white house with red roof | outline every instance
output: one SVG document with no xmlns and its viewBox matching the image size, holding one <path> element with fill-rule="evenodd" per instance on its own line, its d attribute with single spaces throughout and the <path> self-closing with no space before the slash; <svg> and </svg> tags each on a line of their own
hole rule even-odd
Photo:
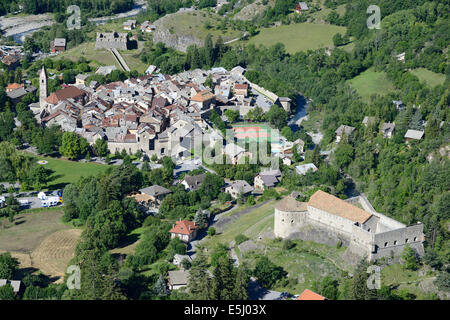
<svg viewBox="0 0 450 320">
<path fill-rule="evenodd" d="M 169 232 L 171 233 L 171 239 L 178 237 L 181 241 L 188 243 L 192 240 L 196 238 L 197 234 L 198 227 L 195 223 L 195 222 L 187 220 L 179 220 L 181 221 L 176 221 L 176 225 L 175 223 L 172 228 Z"/>
</svg>

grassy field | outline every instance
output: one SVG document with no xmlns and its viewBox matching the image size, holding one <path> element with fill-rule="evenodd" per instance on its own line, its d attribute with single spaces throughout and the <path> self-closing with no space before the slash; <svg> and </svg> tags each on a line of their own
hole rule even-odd
<svg viewBox="0 0 450 320">
<path fill-rule="evenodd" d="M 220 35 L 225 42 L 242 36 L 242 32 L 238 30 L 232 30 L 230 27 L 225 30 L 220 30 L 215 28 L 222 19 L 220 16 L 214 13 L 209 13 L 204 10 L 200 10 L 202 11 L 177 13 L 168 15 L 162 19 L 162 25 L 169 30 L 170 34 L 185 35 L 192 36 L 203 41 L 209 33 L 210 33 L 215 41 Z"/>
<path fill-rule="evenodd" d="M 364 101 L 368 102 L 370 101 L 370 97 L 374 94 L 384 95 L 390 91 L 394 91 L 394 87 L 392 83 L 384 72 L 376 72 L 371 68 L 370 68 L 354 78 L 347 81 L 358 93 Z"/>
<path fill-rule="evenodd" d="M 280 266 L 289 274 L 290 283 L 286 285 L 277 284 L 272 290 L 281 291 L 287 291 L 294 295 L 300 293 L 305 289 L 311 289 L 315 281 L 321 281 L 325 276 L 329 275 L 335 279 L 340 279 L 349 272 L 353 271 L 353 267 L 348 264 L 341 256 L 347 248 L 338 248 L 312 242 L 300 241 L 294 240 L 295 246 L 288 250 L 282 249 L 282 241 L 270 240 L 263 240 L 262 242 L 265 248 L 261 250 L 253 251 L 243 254 L 243 260 L 252 268 L 260 255 L 266 255 L 271 261 Z"/>
<path fill-rule="evenodd" d="M 121 68 L 113 56 L 108 50 L 104 49 L 96 50 L 95 47 L 95 43 L 91 42 L 86 42 L 76 47 L 59 54 L 54 58 L 55 60 L 63 58 L 72 60 L 77 61 L 80 57 L 84 57 L 87 59 L 92 61 L 90 66 L 109 65 L 115 65 L 119 69 Z"/>
<path fill-rule="evenodd" d="M 418 77 L 421 82 L 425 82 L 430 88 L 435 87 L 435 86 L 444 84 L 445 80 L 445 75 L 436 73 L 424 68 L 419 68 L 409 71 L 414 75 Z"/>
<path fill-rule="evenodd" d="M 306 288 L 311 288 L 312 283 L 317 280 L 321 280 L 325 275 L 329 274 L 336 278 L 340 278 L 344 274 L 353 270 L 353 267 L 346 263 L 342 256 L 345 248 L 338 249 L 332 246 L 328 246 L 311 242 L 295 241 L 295 247 L 289 250 L 282 250 L 282 242 L 276 240 L 273 235 L 274 213 L 275 199 L 262 206 L 240 217 L 228 225 L 219 233 L 213 237 L 206 238 L 201 244 L 210 251 L 218 242 L 229 245 L 238 234 L 244 234 L 260 246 L 260 249 L 243 253 L 236 247 L 235 251 L 241 261 L 245 262 L 251 269 L 254 265 L 256 260 L 260 255 L 267 255 L 271 261 L 281 266 L 290 274 L 289 278 L 296 279 L 290 284 L 274 288 L 274 290 L 281 291 L 288 291 L 294 294 L 302 292 Z M 239 211 L 234 211 L 232 215 L 238 214 Z"/>
<path fill-rule="evenodd" d="M 49 163 L 43 166 L 54 171 L 52 176 L 53 180 L 49 184 L 47 189 L 52 190 L 60 188 L 67 184 L 77 182 L 81 176 L 86 176 L 96 175 L 101 172 L 102 172 L 108 168 L 109 166 L 95 163 L 85 163 L 53 158 L 49 157 L 35 157 L 36 161 L 41 160 L 45 160 Z"/>
<path fill-rule="evenodd" d="M 75 246 L 81 234 L 81 229 L 74 229 L 61 222 L 62 211 L 50 210 L 46 212 L 23 213 L 16 216 L 14 222 L 0 231 L 0 252 L 9 252 L 20 261 L 20 268 L 35 268 L 49 276 L 62 279 L 68 263 L 73 256 L 74 252 Z"/>
<path fill-rule="evenodd" d="M 265 220 L 269 226 L 274 224 L 266 221 L 271 220 L 273 221 L 274 207 L 276 201 L 272 201 L 254 210 L 249 213 L 242 216 L 240 218 L 226 226 L 224 231 L 216 235 L 212 238 L 207 238 L 202 244 L 206 247 L 212 248 L 216 243 L 221 243 L 228 244 L 234 240 L 235 236 L 242 233 L 248 236 L 253 236 L 258 234 L 259 227 L 257 225 L 265 224 L 265 222 L 260 222 Z M 237 211 L 233 211 L 233 215 L 239 212 Z"/>
<path fill-rule="evenodd" d="M 76 61 L 82 56 L 91 61 L 91 67 L 97 67 L 101 65 L 115 65 L 119 70 L 121 69 L 119 65 L 113 56 L 108 50 L 104 49 L 99 50 L 95 49 L 95 43 L 91 42 L 87 43 L 84 43 L 78 46 L 58 55 L 53 59 L 59 59 L 64 58 Z M 147 66 L 140 60 L 140 54 L 144 45 L 141 43 L 138 49 L 130 50 L 120 50 L 121 54 L 130 68 L 132 70 L 136 70 L 142 73 L 146 71 Z"/>
<path fill-rule="evenodd" d="M 437 272 L 431 270 L 430 267 L 426 266 L 416 271 L 406 270 L 399 264 L 393 264 L 382 269 L 381 274 L 381 280 L 383 285 L 390 286 L 395 286 L 399 290 L 406 290 L 416 296 L 416 299 L 429 299 L 428 292 L 436 292 L 437 288 L 433 284 L 434 278 L 437 274 Z"/>
<path fill-rule="evenodd" d="M 345 34 L 347 28 L 326 24 L 304 23 L 296 24 L 284 25 L 277 27 L 262 29 L 259 34 L 253 37 L 246 42 L 257 45 L 271 46 L 279 42 L 285 45 L 287 52 L 292 53 L 299 51 L 305 51 L 310 49 L 314 50 L 320 48 L 329 47 L 333 47 L 332 37 L 337 33 Z"/>
<path fill-rule="evenodd" d="M 333 9 L 325 7 L 323 4 L 326 1 L 321 1 L 321 6 L 322 10 L 315 12 L 309 15 L 314 19 L 314 22 L 320 22 L 324 23 L 327 17 L 333 10 Z M 341 17 L 345 14 L 345 3 L 341 5 L 337 6 L 335 10 Z"/>
</svg>

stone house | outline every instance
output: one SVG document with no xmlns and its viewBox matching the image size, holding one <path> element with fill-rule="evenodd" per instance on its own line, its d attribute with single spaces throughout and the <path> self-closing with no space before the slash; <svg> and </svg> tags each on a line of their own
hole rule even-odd
<svg viewBox="0 0 450 320">
<path fill-rule="evenodd" d="M 66 49 L 66 39 L 64 38 L 56 38 L 50 43 L 51 50 L 53 53 L 58 52 L 64 52 Z"/>
<path fill-rule="evenodd" d="M 168 271 L 168 286 L 170 290 L 176 290 L 187 286 L 189 275 L 189 271 L 187 270 L 176 270 L 172 271 Z"/>
<path fill-rule="evenodd" d="M 298 14 L 300 14 L 305 11 L 308 11 L 309 9 L 308 5 L 304 2 L 300 2 L 296 5 L 295 12 Z"/>
<path fill-rule="evenodd" d="M 229 186 L 225 188 L 225 192 L 230 194 L 234 199 L 238 199 L 239 195 L 241 194 L 244 196 L 250 195 L 249 194 L 254 191 L 254 188 L 248 184 L 248 182 L 244 180 L 235 180 L 237 181 L 232 181 L 230 185 Z"/>
<path fill-rule="evenodd" d="M 234 89 L 235 94 L 238 98 L 242 98 L 247 97 L 248 93 L 249 85 L 247 84 L 235 84 Z"/>
<path fill-rule="evenodd" d="M 384 138 L 392 138 L 394 131 L 395 127 L 395 123 L 383 123 L 380 130 L 383 134 Z"/>
<path fill-rule="evenodd" d="M 249 153 L 242 147 L 233 143 L 228 143 L 223 149 L 223 154 L 227 156 L 231 161 L 232 164 L 234 165 L 239 163 L 240 159 L 246 156 L 252 157 L 250 153 Z"/>
<path fill-rule="evenodd" d="M 199 92 L 192 97 L 191 100 L 191 104 L 196 105 L 202 110 L 211 108 L 211 105 L 215 103 L 215 95 L 211 92 L 207 90 L 202 90 L 204 91 Z"/>
<path fill-rule="evenodd" d="M 341 140 L 343 136 L 350 136 L 351 134 L 355 129 L 355 128 L 350 126 L 344 125 L 342 125 L 335 131 L 336 135 L 336 143 L 339 143 Z"/>
<path fill-rule="evenodd" d="M 75 77 L 76 83 L 75 81 L 75 85 L 81 85 L 85 86 L 86 85 L 86 81 L 89 76 L 88 74 L 79 74 Z"/>
<path fill-rule="evenodd" d="M 192 262 L 192 258 L 188 255 L 175 254 L 173 260 L 173 264 L 181 269 L 182 269 L 182 261 L 186 259 L 187 261 Z"/>
<path fill-rule="evenodd" d="M 298 174 L 305 175 L 309 171 L 315 172 L 319 169 L 312 163 L 307 163 L 309 164 L 304 164 L 296 166 L 296 171 Z"/>
<path fill-rule="evenodd" d="M 193 176 L 188 175 L 186 174 L 183 179 L 181 183 L 185 188 L 185 190 L 190 191 L 194 191 L 200 188 L 202 183 L 206 176 L 206 174 L 201 174 Z"/>
<path fill-rule="evenodd" d="M 168 194 L 172 193 L 172 191 L 158 185 L 152 185 L 154 186 L 147 187 L 139 190 L 141 194 L 146 194 L 149 198 L 150 204 L 155 207 L 160 205 L 162 201 Z"/>
<path fill-rule="evenodd" d="M 272 188 L 276 186 L 280 181 L 281 177 L 281 172 L 278 168 L 277 170 L 271 170 L 259 173 L 254 179 L 254 186 L 255 190 L 262 191 L 266 188 Z"/>
<path fill-rule="evenodd" d="M 123 23 L 123 29 L 129 31 L 134 30 L 136 27 L 136 20 L 129 20 Z"/>
</svg>

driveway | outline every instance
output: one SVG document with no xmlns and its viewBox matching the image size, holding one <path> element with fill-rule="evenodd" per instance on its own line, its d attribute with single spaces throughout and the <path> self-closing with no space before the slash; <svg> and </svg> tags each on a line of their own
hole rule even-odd
<svg viewBox="0 0 450 320">
<path fill-rule="evenodd" d="M 281 295 L 281 292 L 279 292 L 271 290 L 266 289 L 260 286 L 258 282 L 252 277 L 250 280 L 248 288 L 249 299 L 252 300 L 279 300 Z"/>
</svg>

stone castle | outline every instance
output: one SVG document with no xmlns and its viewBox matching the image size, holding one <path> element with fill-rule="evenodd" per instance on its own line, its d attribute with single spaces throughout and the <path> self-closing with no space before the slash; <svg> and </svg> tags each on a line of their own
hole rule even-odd
<svg viewBox="0 0 450 320">
<path fill-rule="evenodd" d="M 128 34 L 126 33 L 121 33 L 113 32 L 111 33 L 97 33 L 95 48 L 98 49 L 109 49 L 128 50 L 129 46 L 129 42 Z"/>
<path fill-rule="evenodd" d="M 334 196 L 320 190 L 313 194 L 307 203 L 298 201 L 292 196 L 286 197 L 275 205 L 274 233 L 276 237 L 313 241 L 330 245 L 336 245 L 340 240 L 343 245 L 348 247 L 348 253 L 361 258 L 366 257 L 368 261 L 374 261 L 380 258 L 400 257 L 407 243 L 420 257 L 424 254 L 423 241 L 424 241 L 423 224 L 419 223 L 408 226 L 375 211 L 368 201 L 362 196 L 344 201 Z M 358 202 L 364 209 L 351 204 Z"/>
</svg>

